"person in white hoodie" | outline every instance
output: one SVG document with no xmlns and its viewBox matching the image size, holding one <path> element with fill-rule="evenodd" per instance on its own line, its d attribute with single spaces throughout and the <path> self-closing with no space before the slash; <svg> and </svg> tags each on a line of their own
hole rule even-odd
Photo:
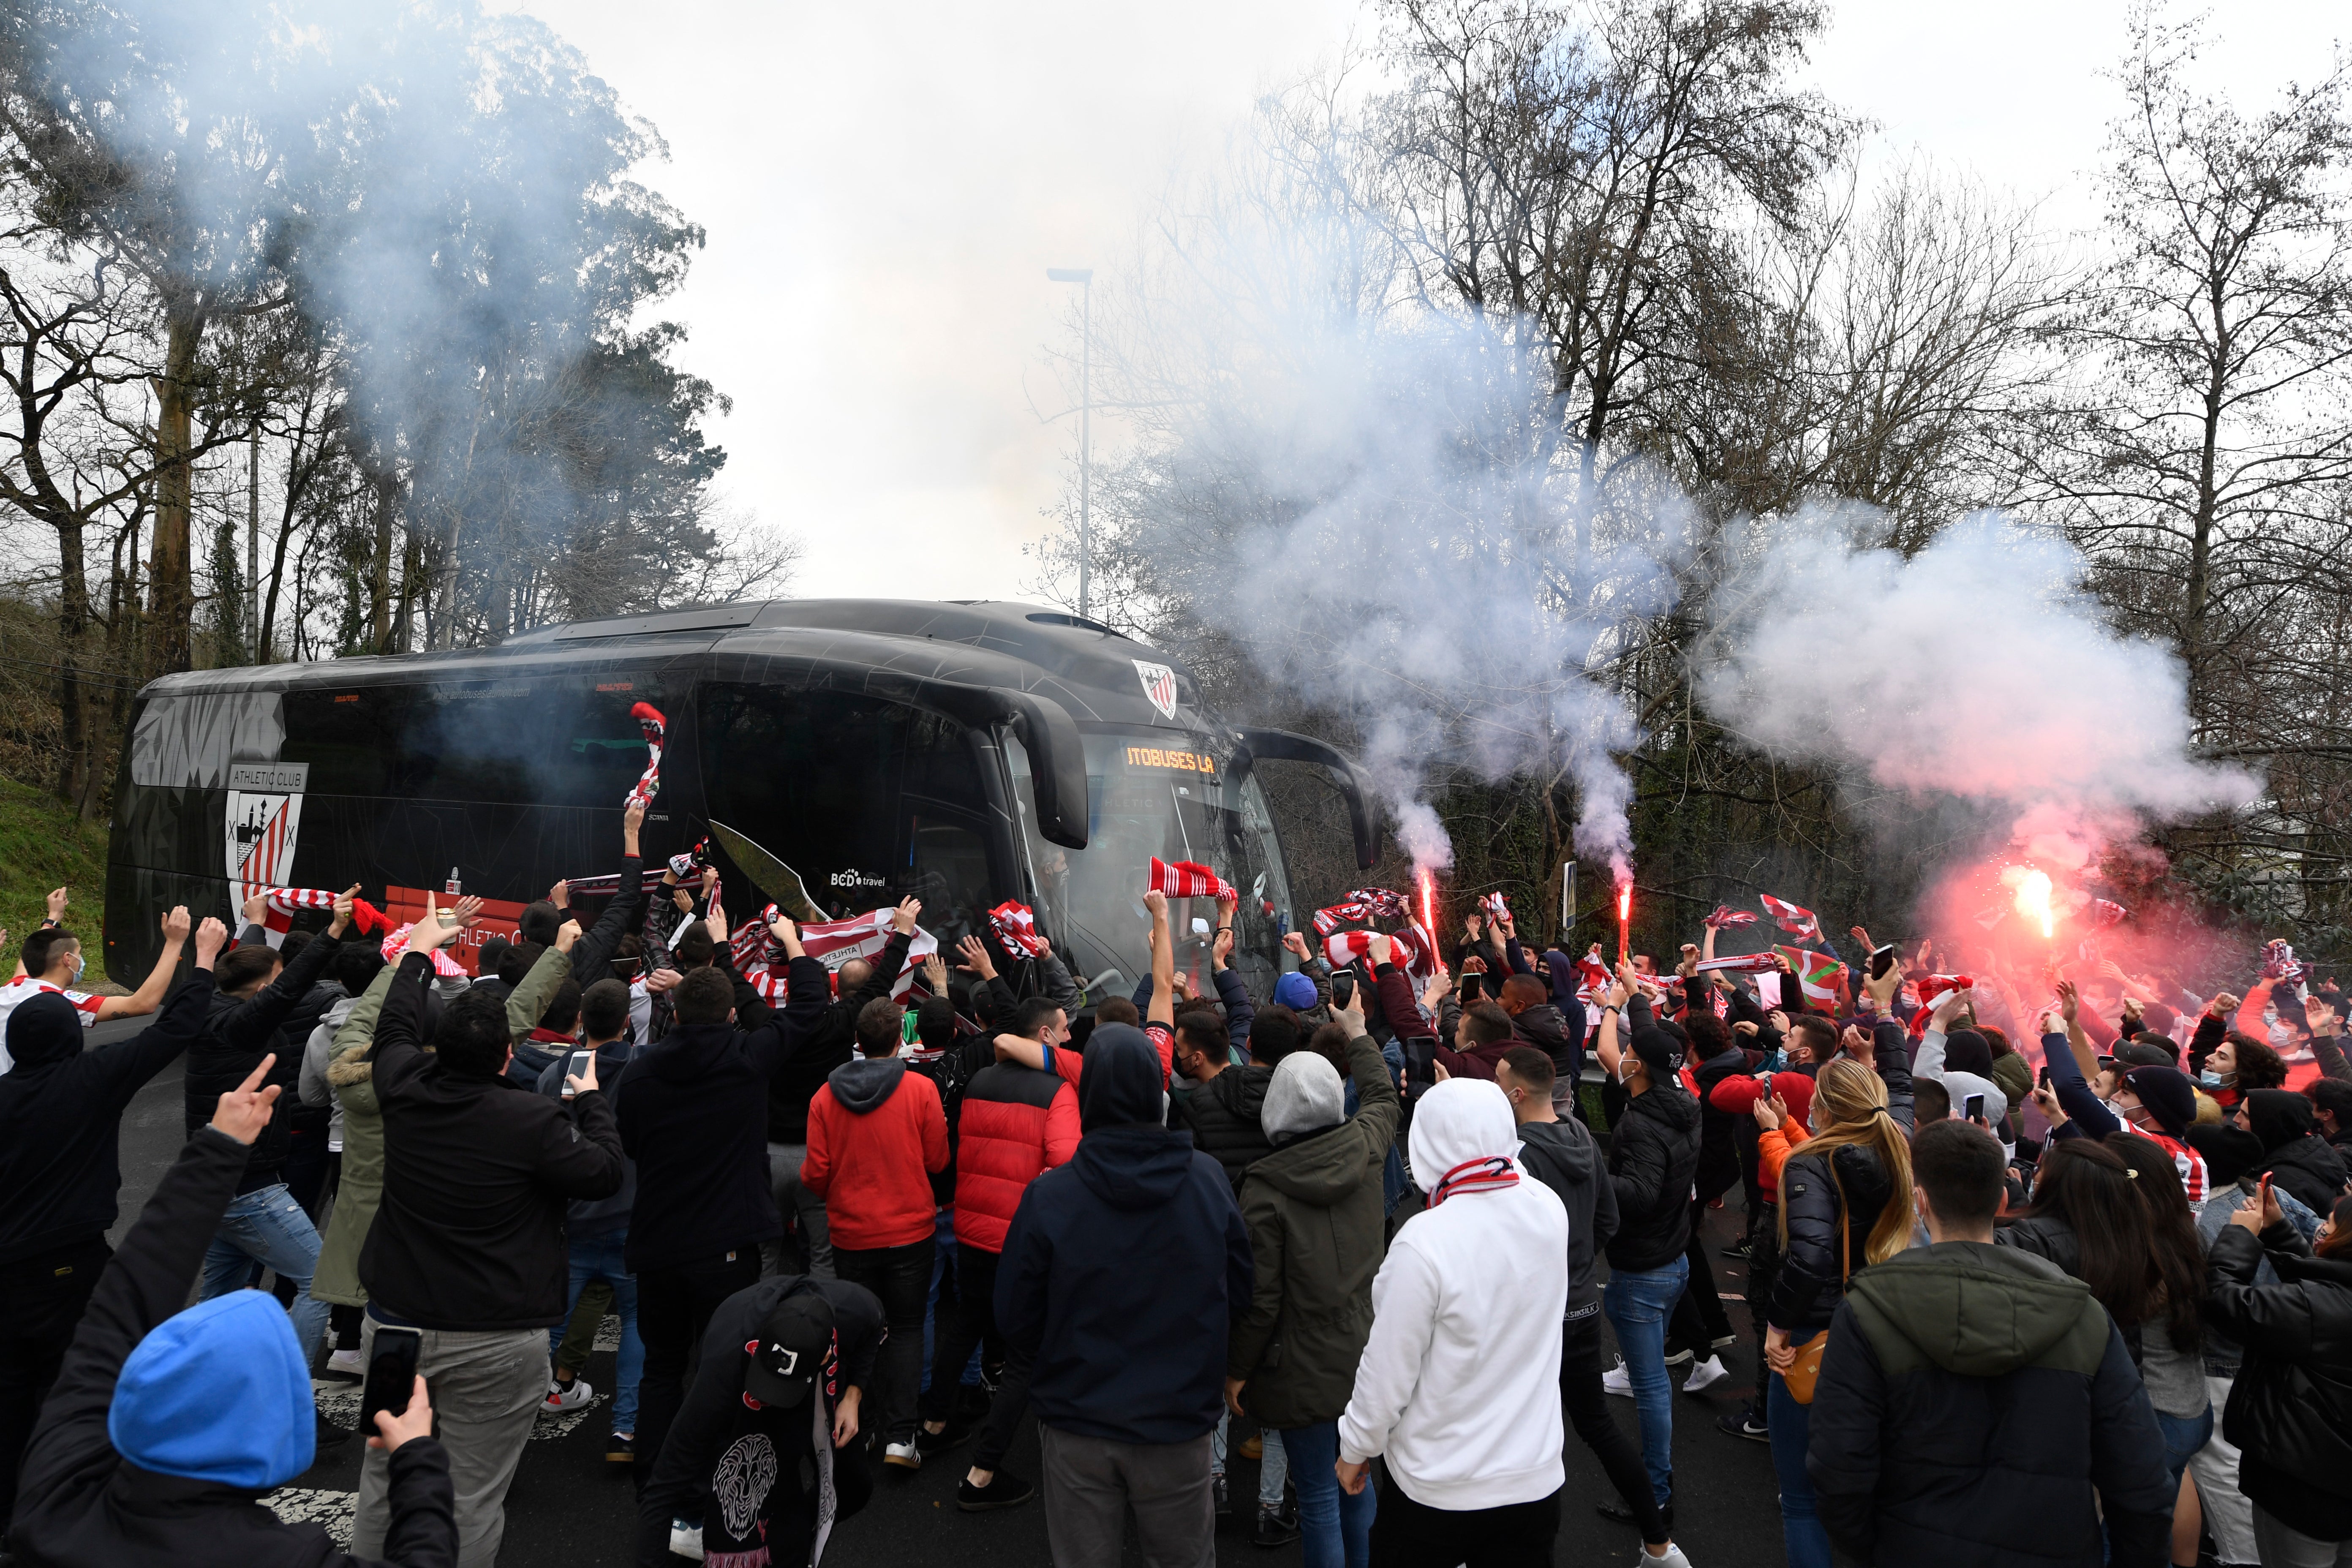
<svg viewBox="0 0 2352 1568">
<path fill-rule="evenodd" d="M 1371 1456 L 1384 1456 L 1387 1476 L 1370 1540 L 1372 1568 L 1445 1568 L 1549 1562 L 1559 1526 L 1564 1432 L 1558 1384 L 1561 1323 L 1568 1292 L 1568 1215 L 1559 1199 L 1516 1162 L 1520 1142 L 1508 1100 L 1492 1081 L 1449 1079 L 1418 1102 L 1408 1138 L 1411 1166 L 1429 1205 L 1400 1228 L 1372 1286 L 1373 1322 L 1339 1428 L 1338 1480 L 1350 1495 L 1361 1492 Z"/>
</svg>

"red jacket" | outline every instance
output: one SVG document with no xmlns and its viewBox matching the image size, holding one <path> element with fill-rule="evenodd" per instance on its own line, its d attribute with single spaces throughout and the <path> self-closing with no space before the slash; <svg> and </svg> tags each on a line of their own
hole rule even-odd
<svg viewBox="0 0 2352 1568">
<path fill-rule="evenodd" d="M 944 1170 L 949 1158 L 948 1129 L 936 1086 L 926 1075 L 907 1072 L 899 1058 L 856 1059 L 835 1069 L 811 1101 L 801 1182 L 825 1204 L 829 1236 L 834 1246 L 857 1250 L 909 1245 L 926 1239 L 934 1232 L 936 1205 L 928 1173 Z"/>
<path fill-rule="evenodd" d="M 1754 1075 L 1736 1074 L 1718 1081 L 1706 1099 L 1717 1110 L 1735 1115 L 1748 1116 L 1761 1097 L 1762 1079 Z M 1809 1115 L 1815 1080 L 1810 1076 L 1791 1069 L 1772 1074 L 1773 1093 L 1788 1104 L 1791 1118 L 1801 1126 L 1809 1127 Z M 1765 1202 L 1779 1202 L 1777 1174 L 1759 1168 L 1759 1183 Z"/>
<path fill-rule="evenodd" d="M 1004 1060 L 983 1068 L 968 1081 L 960 1110 L 954 1229 L 958 1244 L 1001 1254 L 1008 1228 L 1028 1184 L 1043 1172 L 1064 1163 L 1074 1155 L 1080 1138 L 1080 1115 L 1075 1088 L 1059 1075 Z"/>
</svg>

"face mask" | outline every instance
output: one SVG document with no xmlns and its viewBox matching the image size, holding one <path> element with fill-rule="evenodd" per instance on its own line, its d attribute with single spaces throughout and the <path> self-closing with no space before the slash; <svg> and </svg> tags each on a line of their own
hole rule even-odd
<svg viewBox="0 0 2352 1568">
<path fill-rule="evenodd" d="M 77 984 L 86 972 L 86 958 L 77 952 L 74 961 L 74 972 L 68 984 Z"/>
<path fill-rule="evenodd" d="M 2209 1089 L 2217 1089 L 2226 1087 L 2234 1078 L 2234 1073 L 2226 1078 L 2222 1075 L 2210 1070 L 2207 1070 L 2200 1074 L 2199 1081 L 2200 1086 Z"/>
</svg>

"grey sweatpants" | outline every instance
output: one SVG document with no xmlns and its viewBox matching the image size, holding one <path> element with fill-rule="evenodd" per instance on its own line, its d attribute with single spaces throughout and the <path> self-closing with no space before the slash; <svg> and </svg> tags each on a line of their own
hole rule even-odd
<svg viewBox="0 0 2352 1568">
<path fill-rule="evenodd" d="M 427 1382 L 436 1436 L 448 1453 L 461 1568 L 491 1568 L 497 1560 L 504 1529 L 504 1500 L 548 1389 L 550 1373 L 547 1329 L 530 1328 L 475 1332 L 423 1331 L 418 1370 Z M 388 1457 L 382 1448 L 365 1449 L 357 1489 L 352 1552 L 360 1558 L 380 1559 L 389 1525 Z M 363 1321 L 362 1363 L 371 1362 L 378 1325 L 372 1316 Z"/>
<path fill-rule="evenodd" d="M 780 1216 L 791 1222 L 796 1215 L 803 1250 L 804 1273 L 814 1278 L 831 1279 L 835 1277 L 824 1201 L 808 1191 L 799 1181 L 799 1172 L 807 1152 L 804 1144 L 767 1143 L 772 1193 Z M 761 1243 L 763 1276 L 771 1277 L 787 1270 L 790 1239 Z"/>
<path fill-rule="evenodd" d="M 1212 1433 L 1176 1444 L 1137 1445 L 1072 1434 L 1041 1423 L 1045 1500 L 1050 1552 L 1056 1568 L 1118 1568 L 1126 1511 L 1133 1509 L 1145 1568 L 1214 1568 L 1214 1517 L 1212 1484 Z"/>
</svg>

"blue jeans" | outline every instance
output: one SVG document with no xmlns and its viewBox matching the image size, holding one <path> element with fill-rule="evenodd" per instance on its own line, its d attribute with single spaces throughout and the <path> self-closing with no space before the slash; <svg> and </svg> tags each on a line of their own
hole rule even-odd
<svg viewBox="0 0 2352 1568">
<path fill-rule="evenodd" d="M 2156 1417 L 2165 1446 L 2168 1468 L 2176 1489 L 2191 1458 L 2205 1447 L 2214 1431 L 2214 1412 L 2210 1405 L 2200 1415 L 2189 1418 L 2176 1417 L 2156 1411 Z"/>
<path fill-rule="evenodd" d="M 1339 1451 L 1335 1420 L 1282 1431 L 1283 1447 L 1292 1462 L 1291 1478 L 1298 1497 L 1304 1568 L 1369 1568 L 1370 1531 L 1376 1512 L 1376 1496 L 1371 1485 L 1354 1496 L 1342 1491 L 1337 1481 L 1336 1468 Z"/>
<path fill-rule="evenodd" d="M 1677 1257 L 1666 1267 L 1650 1271 L 1613 1271 L 1602 1290 L 1602 1307 L 1625 1360 L 1638 1414 L 1643 1458 L 1656 1502 L 1663 1508 L 1671 1499 L 1673 1468 L 1671 1446 L 1673 1390 L 1664 1360 L 1667 1321 L 1685 1289 L 1689 1269 L 1687 1257 Z"/>
<path fill-rule="evenodd" d="M 586 1284 L 601 1279 L 611 1289 L 621 1326 L 610 1431 L 634 1436 L 645 1354 L 637 1326 L 636 1279 L 625 1269 L 625 1254 L 627 1233 L 625 1227 L 606 1234 L 575 1238 L 570 1242 L 570 1309 L 576 1309 Z M 566 1327 L 560 1323 L 549 1331 L 551 1358 L 560 1345 Z"/>
<path fill-rule="evenodd" d="M 1826 1531 L 1818 1520 L 1815 1493 L 1806 1468 L 1811 1406 L 1791 1397 L 1782 1378 L 1777 1373 L 1769 1375 L 1767 1403 L 1771 1453 L 1777 1478 L 1788 1568 L 1832 1568 L 1832 1552 Z"/>
<path fill-rule="evenodd" d="M 296 1287 L 296 1296 L 289 1308 L 290 1320 L 307 1363 L 316 1363 L 321 1345 L 331 1304 L 311 1299 L 310 1288 L 321 1241 L 310 1218 L 282 1182 L 235 1198 L 227 1207 L 204 1259 L 200 1300 L 211 1300 L 245 1285 L 257 1261 Z"/>
</svg>

